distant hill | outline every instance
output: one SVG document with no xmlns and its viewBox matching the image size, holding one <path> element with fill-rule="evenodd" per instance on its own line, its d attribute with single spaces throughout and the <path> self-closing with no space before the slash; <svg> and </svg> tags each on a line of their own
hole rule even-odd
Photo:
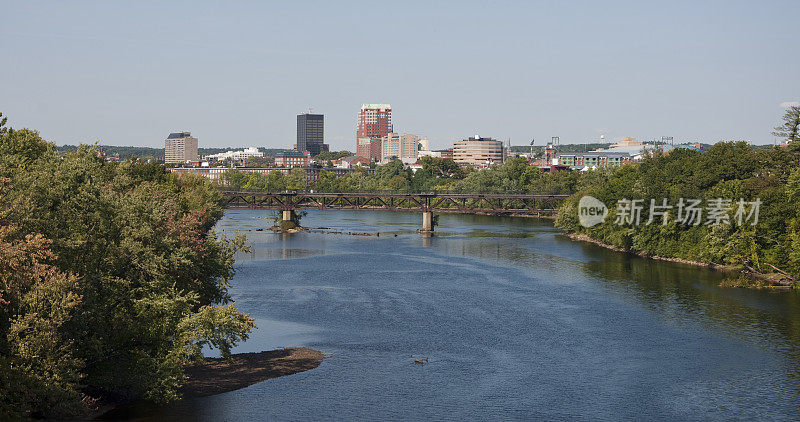
<svg viewBox="0 0 800 422">
<path fill-rule="evenodd" d="M 134 157 L 163 159 L 164 155 L 163 148 L 128 146 L 97 145 L 96 148 L 102 148 L 109 156 L 117 154 L 123 159 Z M 232 150 L 241 150 L 246 147 L 236 147 L 232 148 L 198 148 L 198 153 L 202 156 L 219 153 Z M 277 153 L 288 151 L 290 149 L 266 148 L 258 147 L 259 151 L 265 153 L 265 155 L 273 155 Z M 57 146 L 58 152 L 66 152 L 76 150 L 78 146 L 72 145 Z"/>
<path fill-rule="evenodd" d="M 559 145 L 558 150 L 565 153 L 580 152 L 590 151 L 601 148 L 608 148 L 610 144 L 604 143 L 589 143 L 587 144 L 563 144 Z M 544 151 L 545 145 L 523 146 L 516 145 L 518 146 L 511 146 L 510 151 L 516 153 L 530 153 L 532 147 L 534 153 L 540 153 Z"/>
</svg>

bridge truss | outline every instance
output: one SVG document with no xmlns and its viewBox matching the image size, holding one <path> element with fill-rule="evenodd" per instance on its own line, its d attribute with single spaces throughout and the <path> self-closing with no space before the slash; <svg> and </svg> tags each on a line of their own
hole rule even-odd
<svg viewBox="0 0 800 422">
<path fill-rule="evenodd" d="M 224 207 L 231 208 L 293 210 L 373 210 L 484 214 L 525 214 L 529 215 L 556 214 L 558 205 L 569 195 L 526 195 L 504 194 L 432 194 L 378 193 L 346 193 L 258 192 L 222 190 Z"/>
</svg>

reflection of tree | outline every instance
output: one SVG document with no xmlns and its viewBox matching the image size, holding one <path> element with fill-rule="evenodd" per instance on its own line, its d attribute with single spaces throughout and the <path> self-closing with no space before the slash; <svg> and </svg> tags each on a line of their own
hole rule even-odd
<svg viewBox="0 0 800 422">
<path fill-rule="evenodd" d="M 465 235 L 437 242 L 437 249 L 448 255 L 476 257 L 496 265 L 510 263 L 516 268 L 525 268 L 536 278 L 547 278 L 570 272 L 583 272 L 615 296 L 621 297 L 649 310 L 668 323 L 684 327 L 703 326 L 750 343 L 767 344 L 796 364 L 790 368 L 790 377 L 800 376 L 800 304 L 797 292 L 719 288 L 719 284 L 728 274 L 720 271 L 683 264 L 653 260 L 613 251 L 589 244 L 580 244 L 544 233 L 542 228 L 529 229 L 513 228 L 514 235 L 506 236 L 492 232 L 491 227 L 481 228 L 488 217 L 476 216 L 458 216 L 458 221 L 471 228 Z M 528 238 L 521 241 L 517 236 Z"/>
<path fill-rule="evenodd" d="M 728 275 L 719 271 L 682 264 L 652 260 L 608 250 L 592 245 L 584 245 L 584 251 L 595 259 L 581 266 L 587 273 L 604 281 L 604 286 L 615 294 L 627 296 L 671 322 L 682 325 L 700 323 L 716 329 L 721 328 L 728 334 L 741 339 L 762 344 L 772 344 L 775 350 L 785 354 L 796 364 L 792 370 L 795 376 L 800 376 L 800 302 L 797 292 L 719 288 L 718 283 Z"/>
</svg>

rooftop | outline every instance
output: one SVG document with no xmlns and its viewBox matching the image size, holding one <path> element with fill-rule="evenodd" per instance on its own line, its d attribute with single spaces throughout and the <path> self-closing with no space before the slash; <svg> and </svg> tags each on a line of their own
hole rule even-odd
<svg viewBox="0 0 800 422">
<path fill-rule="evenodd" d="M 189 137 L 191 136 L 191 132 L 186 131 L 184 132 L 170 133 L 167 139 L 179 139 Z"/>
<path fill-rule="evenodd" d="M 389 104 L 362 104 L 361 110 L 362 109 L 391 109 L 391 105 Z"/>
</svg>

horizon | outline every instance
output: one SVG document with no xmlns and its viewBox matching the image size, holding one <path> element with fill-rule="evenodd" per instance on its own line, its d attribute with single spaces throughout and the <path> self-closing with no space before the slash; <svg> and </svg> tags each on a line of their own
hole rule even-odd
<svg viewBox="0 0 800 422">
<path fill-rule="evenodd" d="M 296 116 L 310 109 L 325 116 L 325 141 L 334 150 L 355 150 L 356 116 L 362 103 L 392 104 L 394 131 L 429 138 L 432 149 L 450 148 L 454 141 L 478 134 L 520 146 L 535 138 L 537 147 L 558 135 L 564 144 L 598 143 L 602 134 L 608 143 L 629 137 L 645 142 L 671 135 L 676 143 L 748 140 L 756 146 L 777 141 L 770 133 L 788 107 L 800 99 L 799 57 L 784 52 L 794 51 L 794 18 L 800 11 L 800 2 L 777 1 L 764 4 L 741 2 L 676 3 L 653 5 L 623 2 L 600 4 L 503 3 L 491 5 L 478 2 L 361 6 L 366 3 L 252 5 L 248 7 L 201 3 L 188 8 L 177 4 L 25 3 L 6 5 L 7 23 L 0 27 L 0 47 L 16 61 L 0 67 L 0 78 L 6 82 L 0 108 L 12 128 L 32 127 L 57 145 L 95 144 L 162 148 L 168 133 L 185 130 L 197 137 L 201 148 L 234 148 L 240 145 L 290 149 L 295 141 Z"/>
</svg>

